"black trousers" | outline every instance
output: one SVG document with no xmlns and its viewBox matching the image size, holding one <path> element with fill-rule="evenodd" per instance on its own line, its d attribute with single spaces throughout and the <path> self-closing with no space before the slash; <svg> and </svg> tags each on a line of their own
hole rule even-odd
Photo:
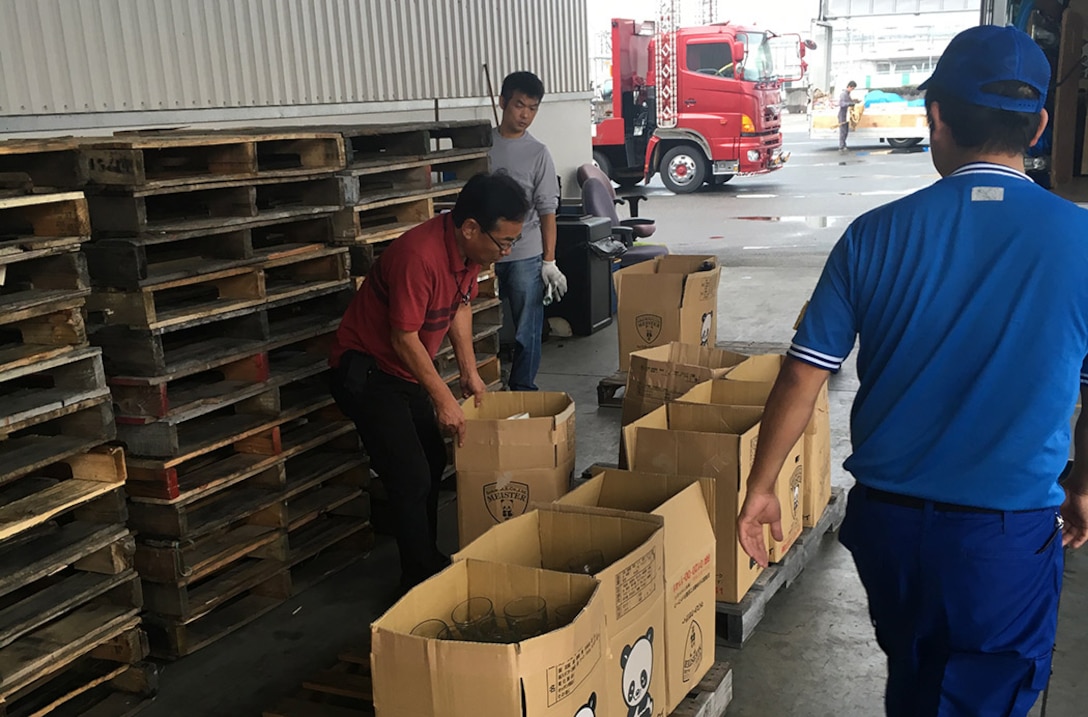
<svg viewBox="0 0 1088 717">
<path fill-rule="evenodd" d="M 439 486 L 447 461 L 446 450 L 431 400 L 422 386 L 387 374 L 377 368 L 373 358 L 350 350 L 342 356 L 339 367 L 332 372 L 331 392 L 341 410 L 353 420 L 369 457 L 371 467 L 381 479 L 388 493 L 402 570 L 401 583 L 406 588 L 423 581 L 444 567 L 446 561 L 437 548 L 437 510 Z"/>
</svg>

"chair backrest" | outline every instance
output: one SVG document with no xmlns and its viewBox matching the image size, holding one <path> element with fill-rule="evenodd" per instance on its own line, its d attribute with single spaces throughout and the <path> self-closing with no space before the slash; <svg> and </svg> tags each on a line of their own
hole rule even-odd
<svg viewBox="0 0 1088 717">
<path fill-rule="evenodd" d="M 588 163 L 580 166 L 577 171 L 576 175 L 579 186 L 583 186 L 587 178 L 595 178 L 602 182 L 610 194 L 613 201 L 616 197 L 615 191 L 611 180 L 596 164 Z"/>
<path fill-rule="evenodd" d="M 620 221 L 615 206 L 606 184 L 596 177 L 587 177 L 582 184 L 582 201 L 585 212 L 593 216 L 608 218 L 613 226 L 620 226 Z"/>
</svg>

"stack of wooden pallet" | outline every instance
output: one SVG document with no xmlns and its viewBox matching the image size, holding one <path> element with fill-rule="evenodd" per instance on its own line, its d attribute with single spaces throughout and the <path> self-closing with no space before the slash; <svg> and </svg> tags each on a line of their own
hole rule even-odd
<svg viewBox="0 0 1088 717">
<path fill-rule="evenodd" d="M 363 278 L 387 244 L 417 224 L 434 216 L 437 207 L 448 207 L 470 177 L 489 168 L 488 152 L 491 144 L 491 128 L 487 121 L 466 120 L 460 121 L 351 126 L 326 128 L 344 138 L 347 165 L 343 172 L 345 205 L 335 218 L 335 242 L 351 250 L 353 275 Z M 480 375 L 493 388 L 499 387 L 501 380 L 498 359 L 498 333 L 502 318 L 493 269 L 489 268 L 480 275 L 480 295 L 474 304 L 474 343 Z M 436 364 L 440 373 L 459 396 L 458 373 L 451 346 L 447 343 L 440 352 Z"/>
<path fill-rule="evenodd" d="M 142 580 L 153 653 L 170 659 L 189 654 L 267 612 L 314 580 L 366 553 L 369 536 L 368 468 L 350 422 L 337 411 L 327 389 L 327 348 L 352 291 L 347 247 L 331 247 L 334 215 L 343 205 L 344 140 L 328 132 L 231 133 L 170 132 L 126 135 L 80 145 L 87 176 L 94 241 L 87 246 L 93 292 L 87 300 L 94 344 L 102 347 L 116 411 L 117 437 L 129 451 L 130 525 L 137 531 L 136 564 Z"/>
<path fill-rule="evenodd" d="M 96 715 L 110 717 L 133 713 L 156 691 L 156 668 L 143 662 L 148 652 L 147 638 L 140 627 L 141 587 L 133 565 L 135 543 L 126 525 L 125 462 L 122 449 L 101 446 L 114 437 L 113 416 L 99 349 L 89 347 L 82 308 L 90 289 L 81 246 L 91 235 L 86 202 L 81 192 L 46 193 L 31 182 L 78 184 L 75 174 L 47 175 L 75 153 L 70 142 L 0 144 L 0 164 L 9 190 L 0 193 L 0 715 Z"/>
</svg>

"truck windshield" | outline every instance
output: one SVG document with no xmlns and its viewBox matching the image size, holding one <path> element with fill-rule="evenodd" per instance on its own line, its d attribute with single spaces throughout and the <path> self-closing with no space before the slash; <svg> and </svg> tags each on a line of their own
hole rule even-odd
<svg viewBox="0 0 1088 717">
<path fill-rule="evenodd" d="M 737 39 L 745 44 L 746 58 L 741 79 L 748 81 L 757 82 L 774 79 L 774 65 L 771 50 L 765 34 L 759 33 L 737 33 Z"/>
</svg>

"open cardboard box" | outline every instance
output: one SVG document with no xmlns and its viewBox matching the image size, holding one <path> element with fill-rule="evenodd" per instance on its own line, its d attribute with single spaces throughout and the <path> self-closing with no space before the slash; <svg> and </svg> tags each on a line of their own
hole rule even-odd
<svg viewBox="0 0 1088 717">
<path fill-rule="evenodd" d="M 606 469 L 559 499 L 556 504 L 648 513 L 664 518 L 665 619 L 664 628 L 666 691 L 666 713 L 671 714 L 708 671 L 714 662 L 715 626 L 715 540 L 713 526 L 714 484 L 710 479 Z"/>
<path fill-rule="evenodd" d="M 528 567 L 462 560 L 416 587 L 373 624 L 371 665 L 376 715 L 383 717 L 478 717 L 482 715 L 505 715 L 528 717 L 572 717 L 585 705 L 599 703 L 611 687 L 604 679 L 605 654 L 603 598 L 598 581 L 589 576 L 552 572 Z M 495 644 L 431 639 L 410 635 L 412 628 L 431 617 L 449 621 L 454 608 L 469 597 L 484 596 L 493 600 L 497 615 L 508 601 L 527 595 L 540 595 L 552 606 L 579 602 L 585 606 L 570 624 L 516 644 Z"/>
<path fill-rule="evenodd" d="M 627 372 L 631 352 L 676 341 L 704 346 L 715 346 L 717 333 L 716 309 L 720 270 L 714 255 L 683 255 L 671 254 L 629 266 L 613 274 L 618 304 L 619 369 Z"/>
<path fill-rule="evenodd" d="M 831 457 L 829 401 L 828 387 L 825 383 L 817 397 L 812 416 L 804 432 L 804 470 L 802 494 L 803 527 L 814 527 L 828 505 L 831 495 Z M 729 371 L 725 376 L 725 382 L 714 381 L 693 389 L 677 400 L 681 401 L 741 405 L 764 405 L 786 357 L 772 354 L 751 357 Z"/>
<path fill-rule="evenodd" d="M 661 516 L 580 507 L 538 504 L 535 510 L 494 527 L 454 556 L 454 560 L 483 560 L 565 572 L 571 559 L 589 550 L 600 550 L 604 567 L 593 576 L 600 580 L 605 633 L 604 693 L 597 692 L 597 715 L 621 715 L 636 707 L 654 717 L 665 717 L 664 620 L 664 521 Z"/>
<path fill-rule="evenodd" d="M 568 489 L 575 462 L 575 404 L 567 394 L 556 392 L 497 392 L 485 394 L 480 407 L 470 398 L 463 403 L 466 419 L 464 445 L 455 449 L 455 465 L 457 472 L 458 516 L 460 543 L 466 545 L 494 525 L 524 513 L 532 502 L 549 502 L 564 494 Z"/>
<path fill-rule="evenodd" d="M 703 381 L 723 377 L 731 368 L 746 360 L 746 356 L 710 346 L 672 342 L 665 345 L 633 352 L 631 356 L 623 402 L 622 424 L 626 425 L 649 412 L 673 400 Z"/>
<path fill-rule="evenodd" d="M 716 600 L 739 603 L 763 569 L 743 552 L 736 535 L 736 520 L 746 494 L 746 483 L 753 462 L 763 409 L 758 406 L 731 406 L 671 403 L 654 411 L 623 429 L 628 462 L 631 470 L 709 478 L 715 480 Z M 785 507 L 793 498 L 794 484 L 800 482 L 802 466 L 802 441 L 798 441 L 785 462 L 777 482 L 780 500 Z M 772 541 L 768 527 L 765 533 L 772 560 L 779 560 L 801 533 L 800 519 L 791 528 L 784 512 L 783 528 L 785 539 L 779 543 Z"/>
</svg>

